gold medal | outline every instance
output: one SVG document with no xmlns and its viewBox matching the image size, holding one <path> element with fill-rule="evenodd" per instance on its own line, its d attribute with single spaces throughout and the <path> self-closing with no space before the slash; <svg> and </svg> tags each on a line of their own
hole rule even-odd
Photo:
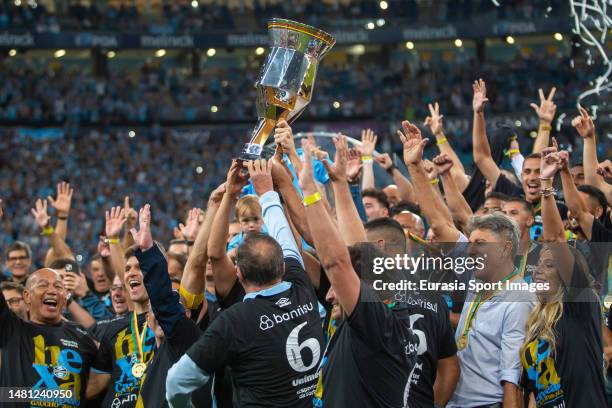
<svg viewBox="0 0 612 408">
<path fill-rule="evenodd" d="M 135 344 L 137 348 L 137 353 L 135 357 L 136 362 L 133 365 L 131 371 L 134 377 L 139 379 L 143 376 L 147 366 L 144 360 L 143 344 L 147 328 L 147 324 L 146 319 L 143 326 L 142 331 L 139 331 L 138 324 L 138 320 L 137 316 L 136 311 L 133 312 L 132 329 L 132 335 Z"/>
<path fill-rule="evenodd" d="M 146 369 L 146 364 L 140 362 L 133 365 L 131 370 L 134 377 L 139 378 L 141 378 L 143 375 Z"/>
<path fill-rule="evenodd" d="M 457 348 L 460 350 L 462 350 L 466 348 L 468 341 L 467 336 L 464 335 L 463 334 L 457 342 Z"/>
</svg>

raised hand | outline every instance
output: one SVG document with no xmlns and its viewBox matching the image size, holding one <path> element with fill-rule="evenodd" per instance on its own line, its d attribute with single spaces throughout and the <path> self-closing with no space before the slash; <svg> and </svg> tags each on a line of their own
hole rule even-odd
<svg viewBox="0 0 612 408">
<path fill-rule="evenodd" d="M 362 146 L 361 147 L 361 154 L 364 156 L 372 156 L 376 146 L 377 137 L 371 129 L 362 130 L 361 137 Z"/>
<path fill-rule="evenodd" d="M 283 119 L 278 122 L 275 129 L 274 138 L 275 143 L 281 147 L 284 153 L 295 153 L 296 151 L 292 130 L 288 123 Z"/>
<path fill-rule="evenodd" d="M 473 83 L 473 109 L 475 113 L 483 113 L 485 105 L 489 100 L 486 96 L 486 86 L 485 82 L 481 79 Z"/>
<path fill-rule="evenodd" d="M 226 191 L 226 186 L 225 182 L 220 185 L 210 194 L 208 202 L 208 209 L 212 206 L 219 206 L 224 195 Z"/>
<path fill-rule="evenodd" d="M 341 134 L 337 134 L 333 139 L 336 151 L 333 166 L 327 161 L 322 161 L 332 182 L 345 181 L 347 177 L 348 144 L 345 136 Z"/>
<path fill-rule="evenodd" d="M 318 191 L 314 180 L 312 158 L 313 151 L 311 146 L 306 145 L 304 149 L 304 164 L 300 172 L 299 177 L 299 185 L 303 192 L 305 196 L 313 194 Z"/>
<path fill-rule="evenodd" d="M 440 154 L 433 159 L 433 164 L 437 174 L 442 175 L 446 174 L 452 167 L 453 166 L 453 162 L 451 158 L 446 154 Z"/>
<path fill-rule="evenodd" d="M 186 224 L 180 223 L 179 228 L 186 240 L 195 241 L 201 224 L 200 219 L 201 210 L 198 208 L 194 208 L 189 211 L 186 221 Z"/>
<path fill-rule="evenodd" d="M 423 169 L 424 169 L 427 176 L 428 180 L 432 181 L 434 180 L 438 177 L 438 173 L 436 168 L 433 162 L 429 160 L 425 159 L 423 161 Z"/>
<path fill-rule="evenodd" d="M 530 105 L 534 110 L 538 116 L 541 122 L 543 122 L 549 125 L 551 124 L 553 119 L 556 112 L 556 106 L 553 101 L 553 99 L 556 89 L 554 86 L 549 93 L 548 97 L 545 97 L 543 90 L 539 89 L 540 106 L 532 102 Z"/>
<path fill-rule="evenodd" d="M 124 205 L 125 217 L 126 215 L 128 229 L 130 229 L 136 226 L 137 221 L 138 217 L 138 214 L 135 209 L 133 209 L 130 205 L 130 200 L 129 196 L 125 196 L 124 199 Z"/>
<path fill-rule="evenodd" d="M 547 147 L 542 150 L 542 158 L 540 166 L 540 178 L 543 180 L 552 179 L 557 172 L 563 167 L 563 163 L 562 159 L 559 154 L 558 150 L 558 146 L 554 137 L 553 140 L 553 147 Z"/>
<path fill-rule="evenodd" d="M 108 243 L 106 242 L 106 238 L 103 234 L 99 236 L 99 241 L 97 247 L 97 252 L 101 257 L 105 258 L 110 256 L 110 247 Z"/>
<path fill-rule="evenodd" d="M 610 159 L 608 159 L 598 165 L 597 170 L 597 174 L 603 177 L 605 182 L 609 184 L 612 184 L 612 163 Z"/>
<path fill-rule="evenodd" d="M 383 153 L 373 158 L 385 171 L 387 171 L 393 166 L 393 162 L 389 154 L 387 153 Z"/>
<path fill-rule="evenodd" d="M 403 158 L 407 166 L 412 164 L 413 165 L 420 163 L 422 160 L 423 152 L 424 148 L 428 141 L 428 138 L 422 139 L 421 133 L 418 127 L 408 121 L 403 121 L 402 125 L 404 133 L 398 130 L 397 133 L 403 145 Z"/>
<path fill-rule="evenodd" d="M 258 196 L 261 196 L 267 192 L 273 190 L 272 169 L 272 162 L 264 159 L 257 159 L 259 160 L 249 161 L 245 163 L 248 169 L 253 186 Z"/>
<path fill-rule="evenodd" d="M 149 204 L 145 204 L 145 206 L 139 210 L 139 230 L 136 230 L 136 228 L 131 228 L 130 232 L 132 235 L 136 245 L 143 251 L 150 249 L 154 243 L 152 238 L 151 229 L 151 213 Z"/>
<path fill-rule="evenodd" d="M 51 205 L 57 212 L 57 217 L 67 217 L 69 214 L 71 206 L 71 201 L 73 193 L 73 189 L 71 188 L 69 183 L 65 182 L 57 183 L 57 198 L 54 199 L 51 195 L 46 198 Z"/>
<path fill-rule="evenodd" d="M 606 161 L 599 163 L 599 166 L 597 166 L 597 174 L 604 178 L 604 181 L 609 184 L 612 184 L 612 161 L 609 160 L 611 159 L 607 159 Z"/>
<path fill-rule="evenodd" d="M 34 217 L 37 224 L 42 230 L 46 227 L 50 225 L 50 218 L 47 211 L 47 200 L 42 199 L 38 199 L 35 203 L 35 208 L 31 209 L 31 213 Z"/>
<path fill-rule="evenodd" d="M 242 164 L 236 160 L 233 160 L 229 170 L 227 174 L 226 184 L 225 184 L 227 193 L 234 197 L 238 198 L 241 192 L 243 187 L 248 183 L 248 179 L 245 172 L 243 171 Z"/>
<path fill-rule="evenodd" d="M 347 157 L 347 168 L 346 172 L 347 180 L 351 183 L 355 182 L 359 176 L 361 172 L 363 165 L 361 161 L 361 152 L 357 149 L 349 149 Z"/>
<path fill-rule="evenodd" d="M 105 232 L 106 236 L 110 239 L 118 238 L 126 221 L 125 209 L 119 206 L 116 206 L 105 212 Z"/>
<path fill-rule="evenodd" d="M 425 120 L 424 125 L 429 127 L 431 131 L 434 135 L 443 133 L 443 125 L 442 121 L 443 117 L 439 112 L 439 105 L 436 101 L 434 105 L 428 103 L 428 108 L 431 116 L 427 116 Z"/>
<path fill-rule="evenodd" d="M 595 136 L 595 129 L 593 121 L 588 113 L 584 108 L 580 106 L 579 108 L 580 116 L 576 116 L 571 123 L 572 125 L 583 139 L 591 138 Z"/>
</svg>

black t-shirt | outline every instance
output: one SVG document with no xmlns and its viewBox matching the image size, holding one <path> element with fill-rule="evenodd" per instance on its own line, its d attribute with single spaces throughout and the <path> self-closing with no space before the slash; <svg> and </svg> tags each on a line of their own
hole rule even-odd
<svg viewBox="0 0 612 408">
<path fill-rule="evenodd" d="M 515 184 L 502 174 L 500 174 L 493 191 L 505 194 L 512 197 L 518 197 L 525 198 L 523 188 Z M 542 233 L 543 228 L 540 204 L 539 202 L 534 202 L 533 205 L 536 212 L 534 225 L 531 227 L 530 234 L 530 238 L 536 242 Z M 567 207 L 562 202 L 556 201 L 557 207 L 562 219 L 567 219 Z"/>
<path fill-rule="evenodd" d="M 359 300 L 352 313 L 337 329 L 329 344 L 322 363 L 322 381 L 317 390 L 313 403 L 314 407 L 326 407 L 331 408 L 354 407 L 401 408 L 406 407 L 405 392 L 412 370 L 415 366 L 418 341 L 410 328 L 410 310 L 402 303 L 385 305 L 368 285 L 362 282 Z"/>
<path fill-rule="evenodd" d="M 553 408 L 578 407 L 603 407 L 607 406 L 603 373 L 603 365 L 601 331 L 601 312 L 598 298 L 590 288 L 588 277 L 575 267 L 571 287 L 566 293 L 563 305 L 563 314 L 555 326 L 556 350 L 553 357 L 549 342 L 540 338 L 532 340 L 522 356 L 523 374 L 520 384 L 535 395 L 537 407 Z"/>
<path fill-rule="evenodd" d="M 142 385 L 140 389 L 140 394 L 137 407 L 169 407 L 165 397 L 165 385 L 168 371 L 200 336 L 201 332 L 196 323 L 192 319 L 185 318 L 177 322 L 174 331 L 174 335 L 170 338 L 164 340 L 156 352 L 148 366 L 142 379 Z M 208 404 L 203 404 L 200 406 L 212 406 L 209 399 Z"/>
<path fill-rule="evenodd" d="M 24 321 L 13 313 L 8 307 L 1 290 L 0 292 L 0 344 L 1 354 L 0 387 L 31 387 L 35 389 L 58 390 L 72 390 L 72 397 L 61 400 L 40 398 L 31 401 L 31 405 L 24 403 L 17 404 L 1 403 L 1 407 L 46 406 L 60 406 L 69 408 L 83 406 L 85 402 L 85 393 L 90 370 L 96 358 L 97 348 L 94 342 L 84 329 L 77 324 L 62 322 L 54 326 L 42 325 Z"/>
<path fill-rule="evenodd" d="M 456 355 L 457 351 L 453 327 L 452 329 L 446 303 L 439 295 L 429 292 L 405 292 L 405 297 L 402 301 L 406 306 L 410 314 L 411 329 L 417 338 L 417 362 L 411 373 L 410 380 L 406 387 L 405 393 L 408 399 L 408 408 L 434 407 L 434 395 L 433 388 L 436 377 L 438 360 Z"/>
<path fill-rule="evenodd" d="M 239 407 L 265 406 L 270 407 L 311 407 L 311 398 L 316 383 L 318 366 L 322 352 L 322 331 L 315 293 L 307 274 L 296 260 L 287 257 L 285 264 L 285 281 L 290 282 L 292 286 L 279 293 L 248 298 L 224 311 L 211 324 L 197 343 L 187 351 L 187 355 L 206 373 L 211 374 L 224 365 L 230 366 L 232 373 L 235 405 Z"/>
<path fill-rule="evenodd" d="M 598 220 L 594 218 L 591 233 L 591 242 L 612 242 L 612 230 L 608 229 Z"/>
<path fill-rule="evenodd" d="M 145 328 L 143 347 L 144 358 L 139 355 L 135 334 L 132 330 L 133 313 L 127 315 L 99 322 L 96 331 L 100 337 L 100 347 L 95 369 L 101 372 L 111 374 L 110 384 L 105 395 L 103 406 L 117 408 L 135 408 L 143 378 L 136 378 L 132 372 L 133 365 L 141 361 L 147 364 L 152 360 L 156 347 L 155 335 L 146 323 L 146 313 L 139 314 L 137 319 L 139 334 Z"/>
</svg>

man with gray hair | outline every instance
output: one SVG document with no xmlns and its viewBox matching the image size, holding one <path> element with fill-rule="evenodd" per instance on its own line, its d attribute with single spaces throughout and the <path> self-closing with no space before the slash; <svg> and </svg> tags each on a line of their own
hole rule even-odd
<svg viewBox="0 0 612 408">
<path fill-rule="evenodd" d="M 403 155 L 415 188 L 419 192 L 417 199 L 423 213 L 439 242 L 458 244 L 446 255 L 460 259 L 467 265 L 469 255 L 475 265 L 474 270 L 455 271 L 455 278 L 466 285 L 467 293 L 455 334 L 461 375 L 452 398 L 446 406 L 456 408 L 498 408 L 519 407 L 521 403 L 518 385 L 521 373 L 520 356 L 519 352 L 525 336 L 526 322 L 534 300 L 534 295 L 527 292 L 516 292 L 504 290 L 506 282 L 520 281 L 519 269 L 514 267 L 514 259 L 519 247 L 519 231 L 515 222 L 501 213 L 473 218 L 468 226 L 469 240 L 455 227 L 450 213 L 441 197 L 432 187 L 426 176 L 422 164 L 422 155 L 427 139 L 422 139 L 420 129 L 407 121 L 402 122 L 404 133 L 400 133 L 403 146 Z M 463 250 L 467 244 L 469 251 Z M 479 288 L 474 284 L 483 284 Z"/>
<path fill-rule="evenodd" d="M 524 339 L 528 315 L 532 307 L 534 298 L 530 293 L 522 292 L 517 296 L 516 292 L 505 290 L 506 281 L 521 282 L 521 277 L 513 262 L 519 246 L 520 235 L 516 224 L 509 218 L 499 213 L 480 217 L 474 217 L 469 225 L 470 257 L 483 260 L 481 266 L 475 268 L 472 282 L 478 282 L 489 286 L 477 291 L 469 287 L 455 336 L 457 343 L 459 360 L 462 374 L 448 407 L 520 407 L 520 394 L 518 386 L 521 373 L 520 356 L 519 351 Z"/>
</svg>

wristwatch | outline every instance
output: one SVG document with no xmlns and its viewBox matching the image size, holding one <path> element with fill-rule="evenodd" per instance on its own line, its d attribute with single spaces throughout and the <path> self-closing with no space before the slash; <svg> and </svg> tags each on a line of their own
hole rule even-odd
<svg viewBox="0 0 612 408">
<path fill-rule="evenodd" d="M 72 291 L 71 293 L 70 291 L 66 297 L 66 306 L 69 306 L 72 302 L 74 300 Z"/>
</svg>

